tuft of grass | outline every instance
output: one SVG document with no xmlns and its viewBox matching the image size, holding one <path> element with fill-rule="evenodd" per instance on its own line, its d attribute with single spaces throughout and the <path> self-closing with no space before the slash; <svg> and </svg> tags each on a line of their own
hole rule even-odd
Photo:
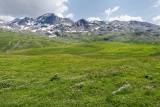
<svg viewBox="0 0 160 107">
<path fill-rule="evenodd" d="M 10 84 L 8 83 L 3 82 L 1 83 L 0 84 L 0 89 L 5 88 L 11 87 L 10 86 Z"/>
<path fill-rule="evenodd" d="M 60 78 L 57 73 L 52 77 L 51 76 L 50 81 L 57 80 L 61 79 Z"/>
</svg>

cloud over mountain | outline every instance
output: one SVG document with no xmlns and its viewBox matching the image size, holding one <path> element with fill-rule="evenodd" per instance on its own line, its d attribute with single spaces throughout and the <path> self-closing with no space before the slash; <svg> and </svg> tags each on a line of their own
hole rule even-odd
<svg viewBox="0 0 160 107">
<path fill-rule="evenodd" d="M 74 16 L 74 14 L 70 13 L 72 14 L 68 14 L 67 13 L 66 18 L 73 18 Z"/>
<path fill-rule="evenodd" d="M 160 15 L 158 16 L 157 16 L 152 19 L 153 21 L 158 23 L 160 26 Z"/>
<path fill-rule="evenodd" d="M 90 17 L 86 20 L 91 21 L 100 21 L 102 20 L 98 17 Z"/>
<path fill-rule="evenodd" d="M 105 10 L 105 14 L 108 16 L 110 16 L 112 13 L 117 11 L 117 9 L 118 11 L 120 7 L 118 6 L 116 7 L 115 7 L 112 9 L 109 8 L 108 10 Z"/>
<path fill-rule="evenodd" d="M 11 16 L 7 16 L 1 15 L 0 18 L 2 20 L 5 22 L 8 22 L 14 20 L 15 18 Z"/>
<path fill-rule="evenodd" d="M 0 14 L 7 15 L 5 14 L 16 17 L 19 16 L 17 17 L 21 16 L 19 15 L 24 16 L 37 17 L 38 16 L 45 13 L 54 13 L 59 16 L 62 17 L 63 17 L 62 13 L 68 10 L 68 7 L 64 4 L 68 2 L 68 0 L 13 0 L 15 1 L 11 0 L 0 0 Z"/>
<path fill-rule="evenodd" d="M 132 21 L 130 20 L 139 21 L 143 21 L 141 17 L 140 16 L 136 17 L 134 17 L 126 15 L 122 15 L 119 17 L 111 17 L 110 16 L 109 21 L 119 20 L 120 21 Z"/>
</svg>

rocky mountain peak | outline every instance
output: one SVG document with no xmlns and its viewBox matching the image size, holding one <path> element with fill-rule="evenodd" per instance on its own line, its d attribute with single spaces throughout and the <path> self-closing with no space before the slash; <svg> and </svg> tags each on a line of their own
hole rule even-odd
<svg viewBox="0 0 160 107">
<path fill-rule="evenodd" d="M 90 23 L 88 21 L 84 19 L 81 19 L 75 23 L 77 24 L 75 25 L 80 26 L 86 26 Z"/>
<path fill-rule="evenodd" d="M 51 24 L 56 24 L 62 21 L 62 18 L 61 18 L 57 16 L 53 13 L 48 13 L 46 14 L 45 14 L 41 16 L 39 16 L 36 20 L 37 23 L 46 24 L 53 25 Z"/>
</svg>

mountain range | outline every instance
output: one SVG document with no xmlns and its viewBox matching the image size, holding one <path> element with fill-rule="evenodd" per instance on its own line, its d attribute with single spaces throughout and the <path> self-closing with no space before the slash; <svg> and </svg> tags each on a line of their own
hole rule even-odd
<svg viewBox="0 0 160 107">
<path fill-rule="evenodd" d="M 84 33 L 95 32 L 112 31 L 116 31 L 135 30 L 139 30 L 156 31 L 160 31 L 160 26 L 145 22 L 133 21 L 127 21 L 129 22 L 123 21 L 118 21 L 118 20 L 110 22 L 102 21 L 92 21 L 90 22 L 85 19 L 81 19 L 76 22 L 75 22 L 68 18 L 62 18 L 57 16 L 53 13 L 48 13 L 35 18 L 24 17 L 22 18 L 17 18 L 10 22 L 6 23 L 4 21 L 0 20 L 0 27 L 3 28 L 11 29 L 15 31 L 29 31 L 37 33 L 39 32 L 50 35 L 55 36 L 56 32 L 61 32 L 59 33 L 66 32 L 75 33 L 80 32 Z"/>
</svg>

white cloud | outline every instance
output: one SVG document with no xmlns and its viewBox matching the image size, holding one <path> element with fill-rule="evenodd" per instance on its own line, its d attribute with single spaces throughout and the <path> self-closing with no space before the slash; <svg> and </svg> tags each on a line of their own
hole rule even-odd
<svg viewBox="0 0 160 107">
<path fill-rule="evenodd" d="M 153 21 L 158 23 L 159 26 L 160 24 L 160 15 L 151 19 L 153 20 Z"/>
<path fill-rule="evenodd" d="M 36 17 L 43 14 L 48 13 L 54 13 L 59 16 L 63 17 L 63 13 L 68 10 L 68 7 L 64 4 L 69 2 L 67 1 L 69 0 L 14 0 L 14 3 L 13 0 L 0 0 L 0 14 L 4 15 L 7 14 L 8 14 L 15 17 L 23 16 Z"/>
<path fill-rule="evenodd" d="M 118 6 L 114 8 L 113 7 L 112 12 L 118 11 L 116 10 L 119 10 L 120 7 Z"/>
<path fill-rule="evenodd" d="M 130 20 L 139 21 L 143 21 L 141 17 L 140 16 L 136 17 L 132 17 L 127 15 L 122 15 L 119 17 L 111 17 L 110 16 L 109 21 L 119 20 L 120 21 L 132 21 Z"/>
<path fill-rule="evenodd" d="M 4 15 L 0 16 L 0 19 L 5 22 L 8 22 L 14 20 L 15 18 L 11 16 L 2 16 Z"/>
<path fill-rule="evenodd" d="M 90 21 L 100 21 L 102 20 L 98 17 L 91 17 L 86 20 Z"/>
<path fill-rule="evenodd" d="M 112 9 L 109 8 L 108 10 L 105 10 L 105 14 L 108 16 L 110 16 L 112 13 L 117 11 L 117 9 L 118 11 L 120 7 L 118 6 L 116 7 L 115 7 Z"/>
<path fill-rule="evenodd" d="M 66 18 L 73 18 L 74 16 L 75 15 L 71 13 L 71 14 L 66 15 Z"/>
<path fill-rule="evenodd" d="M 155 5 L 152 6 L 154 7 L 159 7 L 160 5 L 160 0 L 158 0 L 155 4 Z"/>
<path fill-rule="evenodd" d="M 55 14 L 59 17 L 63 18 L 63 14 L 61 13 L 60 13 Z M 41 15 L 42 15 L 42 14 L 41 13 Z"/>
</svg>

